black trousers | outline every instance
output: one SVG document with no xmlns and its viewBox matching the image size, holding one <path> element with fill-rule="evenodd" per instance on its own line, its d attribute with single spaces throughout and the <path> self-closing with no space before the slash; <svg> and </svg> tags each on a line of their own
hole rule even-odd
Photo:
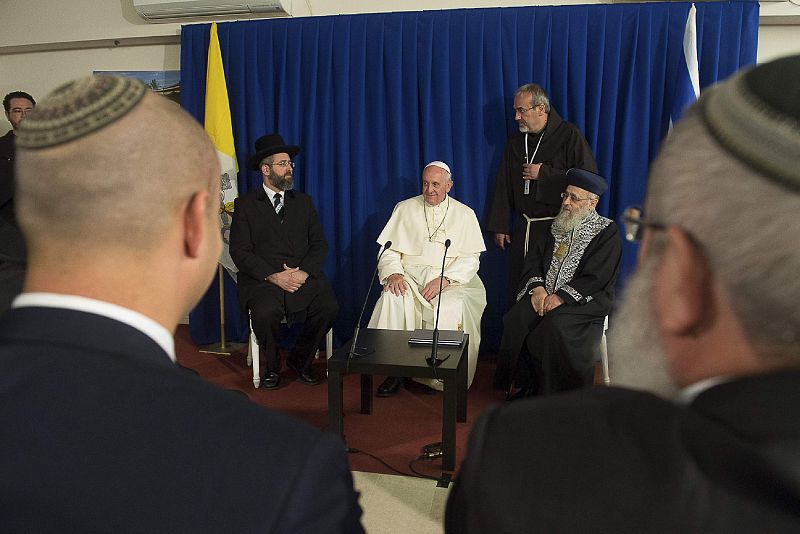
<svg viewBox="0 0 800 534">
<path fill-rule="evenodd" d="M 594 365 L 599 356 L 599 348 L 602 335 L 605 312 L 593 302 L 581 305 L 564 304 L 541 317 L 535 311 L 530 301 L 530 297 L 526 295 L 510 309 L 504 317 L 504 326 L 495 378 L 495 387 L 508 391 L 514 385 L 521 388 L 530 388 L 541 394 L 548 394 L 592 385 L 594 377 Z"/>
<path fill-rule="evenodd" d="M 262 349 L 260 353 L 268 371 L 280 372 L 281 365 L 278 347 L 282 319 L 286 316 L 289 323 L 302 322 L 303 326 L 300 334 L 288 358 L 300 369 L 308 369 L 322 339 L 331 327 L 338 313 L 338 304 L 334 293 L 328 281 L 315 280 L 315 293 L 306 309 L 288 311 L 285 302 L 285 292 L 276 287 L 269 287 L 254 294 L 248 301 L 247 306 L 250 312 L 254 332 Z"/>
</svg>

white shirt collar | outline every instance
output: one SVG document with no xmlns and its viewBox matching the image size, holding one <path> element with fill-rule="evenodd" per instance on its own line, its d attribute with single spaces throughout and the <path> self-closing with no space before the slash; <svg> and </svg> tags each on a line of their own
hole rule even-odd
<svg viewBox="0 0 800 534">
<path fill-rule="evenodd" d="M 275 191 L 271 189 L 265 184 L 262 181 L 262 186 L 270 200 L 273 200 L 276 193 L 281 195 L 282 199 L 285 194 L 285 191 Z"/>
<path fill-rule="evenodd" d="M 67 309 L 96 314 L 124 323 L 147 335 L 163 349 L 174 363 L 176 360 L 173 335 L 165 328 L 150 318 L 133 310 L 107 302 L 80 296 L 40 292 L 21 293 L 12 303 L 12 308 L 31 307 L 43 307 Z"/>
<path fill-rule="evenodd" d="M 718 376 L 704 379 L 689 385 L 679 391 L 676 399 L 680 404 L 689 405 L 703 392 L 731 379 L 726 376 Z"/>
</svg>

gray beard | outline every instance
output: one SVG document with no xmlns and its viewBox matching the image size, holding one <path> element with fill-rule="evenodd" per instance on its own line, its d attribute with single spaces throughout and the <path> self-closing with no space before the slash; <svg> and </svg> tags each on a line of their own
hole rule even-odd
<svg viewBox="0 0 800 534">
<path fill-rule="evenodd" d="M 570 232 L 579 226 L 585 219 L 590 214 L 580 209 L 570 214 L 569 214 L 562 209 L 554 220 L 553 225 L 559 233 L 566 233 Z"/>
<path fill-rule="evenodd" d="M 288 191 L 293 189 L 293 181 L 287 181 L 286 176 L 278 178 L 279 177 L 269 176 L 269 181 L 272 186 L 282 191 Z"/>
<path fill-rule="evenodd" d="M 629 279 L 619 310 L 610 326 L 609 341 L 610 376 L 613 384 L 650 392 L 668 399 L 674 399 L 680 388 L 671 377 L 666 354 L 661 343 L 654 311 L 654 290 L 652 281 L 659 259 L 650 256 Z"/>
</svg>

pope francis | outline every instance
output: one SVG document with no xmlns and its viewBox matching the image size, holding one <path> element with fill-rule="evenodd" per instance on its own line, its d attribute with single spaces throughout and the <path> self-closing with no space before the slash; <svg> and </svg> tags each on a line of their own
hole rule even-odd
<svg viewBox="0 0 800 534">
<path fill-rule="evenodd" d="M 422 194 L 398 203 L 377 241 L 380 245 L 390 240 L 392 244 L 379 260 L 378 271 L 384 290 L 376 305 L 368 325 L 371 328 L 412 331 L 417 328 L 433 329 L 438 299 L 442 299 L 438 328 L 448 330 L 462 330 L 470 336 L 468 352 L 468 385 L 473 382 L 480 343 L 480 322 L 486 303 L 486 291 L 478 275 L 480 253 L 486 250 L 480 226 L 473 210 L 447 195 L 453 184 L 449 166 L 441 161 L 433 161 L 425 166 L 422 175 Z M 402 382 L 401 378 L 389 377 L 379 386 L 377 395 L 384 397 L 396 394 Z M 446 239 L 452 242 L 446 254 L 443 280 L 439 280 Z M 417 379 L 422 383 L 438 390 L 442 390 L 442 384 L 436 380 Z M 443 289 L 440 297 L 440 283 Z"/>
</svg>

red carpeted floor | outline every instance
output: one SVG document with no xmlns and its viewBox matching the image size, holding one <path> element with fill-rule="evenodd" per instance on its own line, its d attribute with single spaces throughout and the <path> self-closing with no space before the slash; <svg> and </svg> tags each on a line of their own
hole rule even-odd
<svg viewBox="0 0 800 534">
<path fill-rule="evenodd" d="M 345 439 L 347 446 L 374 455 L 401 472 L 411 474 L 408 464 L 419 456 L 422 446 L 441 440 L 442 393 L 426 394 L 422 386 L 412 382 L 392 398 L 374 398 L 373 415 L 360 415 L 359 375 L 351 375 L 344 378 Z M 327 382 L 312 387 L 298 382 L 294 372 L 287 370 L 282 371 L 282 383 L 279 389 L 267 391 L 254 389 L 252 382 L 252 370 L 246 364 L 246 347 L 228 358 L 198 352 L 189 335 L 188 326 L 180 325 L 176 333 L 176 348 L 178 363 L 198 372 L 202 377 L 227 389 L 239 390 L 260 405 L 286 413 L 324 430 L 327 425 Z M 487 407 L 504 399 L 503 394 L 492 389 L 491 384 L 494 365 L 492 361 L 481 361 L 468 394 L 467 423 L 457 423 L 457 467 L 463 459 L 470 429 L 479 414 Z M 397 474 L 374 458 L 362 453 L 350 453 L 349 458 L 352 470 L 392 474 Z M 441 459 L 415 461 L 413 466 L 418 472 L 435 477 L 442 475 Z M 315 370 L 325 376 L 325 361 L 323 357 L 315 362 Z M 373 380 L 376 386 L 385 378 L 376 375 Z"/>
</svg>

